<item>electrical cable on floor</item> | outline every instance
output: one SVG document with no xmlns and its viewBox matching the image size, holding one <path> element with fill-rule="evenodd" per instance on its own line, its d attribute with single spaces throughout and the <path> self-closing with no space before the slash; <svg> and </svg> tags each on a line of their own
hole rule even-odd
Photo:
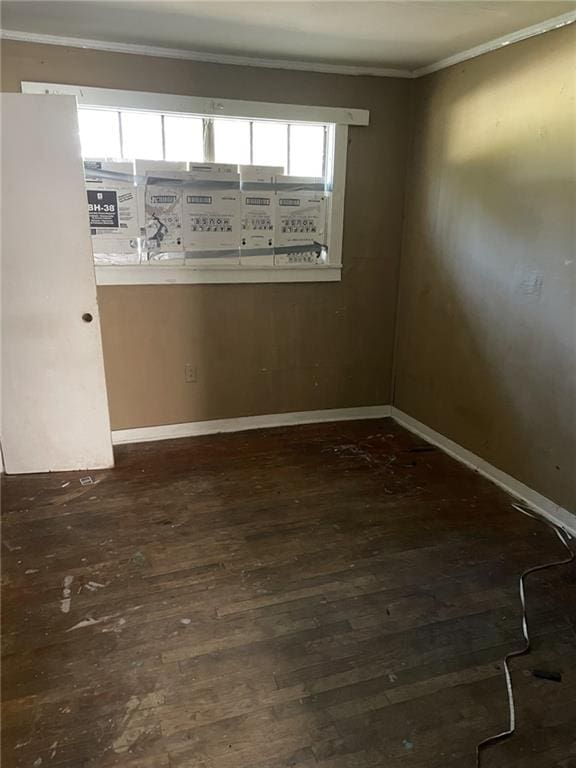
<svg viewBox="0 0 576 768">
<path fill-rule="evenodd" d="M 575 555 L 568 543 L 571 537 L 567 532 L 561 529 L 519 504 L 515 503 L 511 505 L 526 515 L 544 523 L 556 534 L 569 554 L 569 557 L 562 560 L 550 562 L 532 567 L 522 572 L 519 581 L 519 591 L 522 610 L 522 629 L 525 641 L 523 648 L 509 653 L 504 658 L 503 665 L 507 690 L 509 709 L 509 725 L 508 729 L 483 740 L 476 746 L 476 767 L 480 768 L 482 751 L 488 746 L 511 737 L 514 733 L 516 728 L 516 715 L 509 663 L 512 658 L 524 655 L 530 651 L 531 644 L 527 621 L 524 580 L 530 574 L 550 568 L 571 563 L 575 559 Z"/>
</svg>

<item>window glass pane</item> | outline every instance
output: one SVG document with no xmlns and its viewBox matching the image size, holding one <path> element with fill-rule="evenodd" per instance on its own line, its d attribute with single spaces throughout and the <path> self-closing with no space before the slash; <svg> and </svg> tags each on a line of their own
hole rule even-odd
<svg viewBox="0 0 576 768">
<path fill-rule="evenodd" d="M 119 159 L 121 155 L 118 112 L 110 110 L 78 109 L 78 116 L 82 153 L 83 157 Z"/>
<path fill-rule="evenodd" d="M 135 158 L 148 159 L 163 159 L 161 115 L 159 113 L 121 112 L 122 124 L 122 141 L 123 157 L 131 159 Z"/>
<path fill-rule="evenodd" d="M 276 122 L 261 122 L 255 121 L 253 124 L 253 164 L 258 165 L 263 165 L 282 166 L 286 173 L 287 165 L 288 129 L 287 124 Z"/>
<path fill-rule="evenodd" d="M 214 148 L 215 162 L 220 163 L 243 164 L 250 164 L 250 122 L 247 120 L 214 119 L 213 127 L 214 129 Z"/>
<path fill-rule="evenodd" d="M 325 131 L 323 126 L 291 124 L 290 129 L 290 163 L 289 174 L 297 176 L 312 176 L 319 177 L 323 176 L 324 137 Z"/>
<path fill-rule="evenodd" d="M 203 139 L 203 118 L 165 115 L 164 120 L 165 148 L 165 160 L 202 162 L 204 158 Z"/>
</svg>

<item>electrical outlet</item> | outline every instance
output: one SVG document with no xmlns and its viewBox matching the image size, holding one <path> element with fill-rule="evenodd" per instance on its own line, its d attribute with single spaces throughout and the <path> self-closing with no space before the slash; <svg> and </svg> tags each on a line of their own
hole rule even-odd
<svg viewBox="0 0 576 768">
<path fill-rule="evenodd" d="M 185 379 L 186 383 L 197 383 L 197 367 L 190 363 L 185 364 Z"/>
</svg>

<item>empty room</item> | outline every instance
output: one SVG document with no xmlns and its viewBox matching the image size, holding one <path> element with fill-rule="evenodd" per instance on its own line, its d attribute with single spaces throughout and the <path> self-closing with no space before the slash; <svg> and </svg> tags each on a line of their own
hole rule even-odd
<svg viewBox="0 0 576 768">
<path fill-rule="evenodd" d="M 576 768 L 576 2 L 437 0 L 354 1 L 8 0 L 1 3 L 1 573 L 2 577 L 1 760 L 3 768 Z"/>
</svg>

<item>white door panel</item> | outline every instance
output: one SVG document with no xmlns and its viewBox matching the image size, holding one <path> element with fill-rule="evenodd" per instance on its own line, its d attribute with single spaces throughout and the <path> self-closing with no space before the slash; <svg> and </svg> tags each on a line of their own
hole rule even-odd
<svg viewBox="0 0 576 768">
<path fill-rule="evenodd" d="M 2 443 L 6 472 L 16 473 L 112 467 L 113 460 L 96 289 L 75 99 L 69 96 L 4 94 L 1 98 L 2 158 Z M 87 314 L 93 316 L 90 323 L 82 318 Z"/>
</svg>

